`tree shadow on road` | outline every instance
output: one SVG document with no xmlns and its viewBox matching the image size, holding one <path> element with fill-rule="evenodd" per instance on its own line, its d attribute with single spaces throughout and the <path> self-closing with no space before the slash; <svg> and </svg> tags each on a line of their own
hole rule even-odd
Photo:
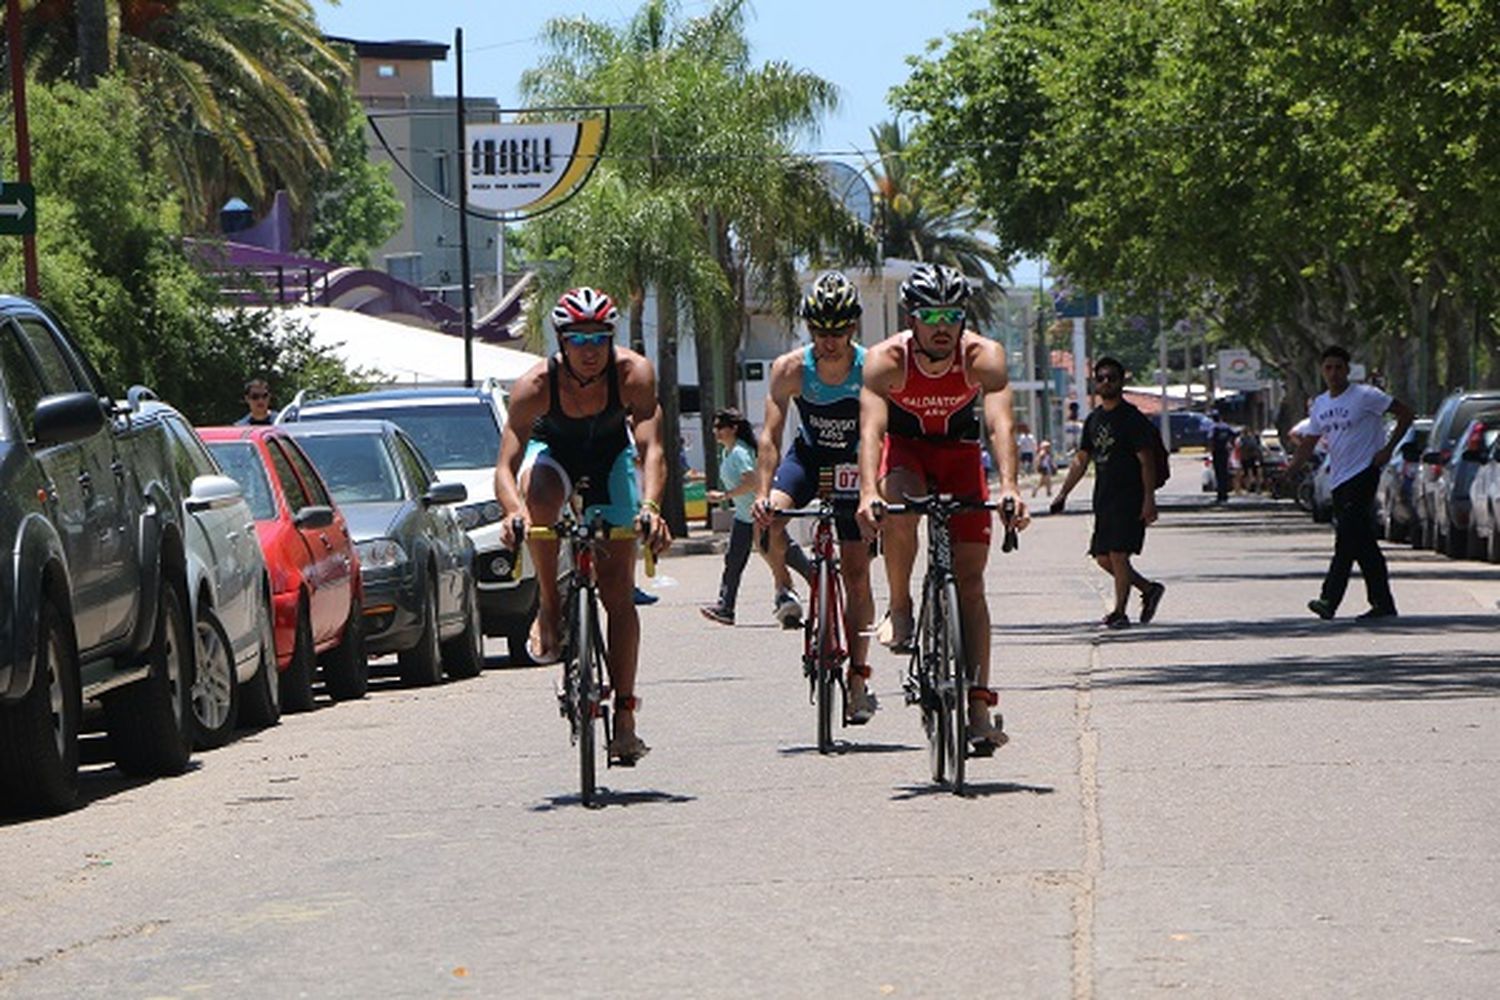
<svg viewBox="0 0 1500 1000">
<path fill-rule="evenodd" d="M 596 790 L 594 808 L 605 808 L 611 806 L 628 806 L 646 804 L 682 804 L 696 801 L 696 797 L 654 790 L 616 791 L 600 785 Z M 529 808 L 531 812 L 543 813 L 565 808 L 585 808 L 580 795 L 572 794 L 553 796 Z"/>
<path fill-rule="evenodd" d="M 1126 669 L 1092 677 L 1092 690 L 1172 689 L 1176 700 L 1190 702 L 1314 699 L 1387 701 L 1489 697 L 1500 695 L 1500 654 L 1476 655 L 1445 650 L 1415 652 L 1363 653 L 1344 652 L 1322 657 L 1284 656 L 1251 662 L 1185 663 Z"/>
<path fill-rule="evenodd" d="M 966 782 L 962 798 L 983 798 L 996 795 L 1027 793 L 1035 795 L 1051 795 L 1056 790 L 1050 786 L 1039 786 L 1008 782 Z M 891 796 L 891 801 L 909 801 L 938 795 L 953 796 L 951 789 L 946 786 L 935 784 L 897 786 L 896 793 Z"/>
<path fill-rule="evenodd" d="M 1311 616 L 1262 620 L 1162 621 L 1117 631 L 1103 631 L 1093 621 L 1061 624 L 992 626 L 991 633 L 1013 644 L 1041 645 L 1070 645 L 1093 640 L 1102 645 L 1247 640 L 1270 640 L 1335 637 L 1340 635 L 1435 636 L 1447 642 L 1459 634 L 1500 634 L 1500 615 L 1489 613 L 1455 615 L 1406 615 L 1376 622 L 1360 622 L 1351 616 L 1326 622 Z"/>
</svg>

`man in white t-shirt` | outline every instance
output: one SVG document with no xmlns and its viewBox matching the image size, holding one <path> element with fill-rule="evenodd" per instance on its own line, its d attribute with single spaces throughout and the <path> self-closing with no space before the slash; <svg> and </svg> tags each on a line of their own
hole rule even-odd
<svg viewBox="0 0 1500 1000">
<path fill-rule="evenodd" d="M 1391 593 L 1386 563 L 1378 545 L 1374 519 L 1374 501 L 1380 470 L 1389 460 L 1393 451 L 1415 416 L 1410 407 L 1373 386 L 1349 383 L 1350 354 L 1337 345 L 1326 348 L 1321 355 L 1321 374 L 1328 389 L 1313 401 L 1307 422 L 1309 433 L 1302 438 L 1286 472 L 1290 478 L 1307 461 L 1320 438 L 1326 441 L 1336 532 L 1335 551 L 1318 597 L 1308 602 L 1308 608 L 1323 619 L 1332 619 L 1344 595 L 1353 563 L 1358 562 L 1371 607 L 1357 617 L 1364 619 L 1393 617 L 1398 613 Z M 1392 433 L 1386 435 L 1383 417 L 1390 412 L 1397 419 Z"/>
</svg>

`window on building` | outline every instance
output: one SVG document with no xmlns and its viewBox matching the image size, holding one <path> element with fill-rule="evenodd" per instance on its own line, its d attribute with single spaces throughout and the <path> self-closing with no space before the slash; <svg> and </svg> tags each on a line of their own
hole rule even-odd
<svg viewBox="0 0 1500 1000">
<path fill-rule="evenodd" d="M 377 77 L 384 79 L 388 79 L 395 78 L 399 75 L 397 66 L 393 64 L 380 64 L 377 68 Z"/>
<path fill-rule="evenodd" d="M 450 188 L 448 169 L 449 158 L 446 152 L 436 152 L 434 156 L 434 189 L 440 196 L 448 196 Z"/>
</svg>

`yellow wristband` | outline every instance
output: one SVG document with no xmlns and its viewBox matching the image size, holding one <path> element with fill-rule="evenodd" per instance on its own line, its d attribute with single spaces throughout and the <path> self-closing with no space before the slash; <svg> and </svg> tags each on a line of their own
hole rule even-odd
<svg viewBox="0 0 1500 1000">
<path fill-rule="evenodd" d="M 645 499 L 640 505 L 643 510 L 648 510 L 658 515 L 661 513 L 659 504 L 655 500 L 649 499 Z"/>
</svg>

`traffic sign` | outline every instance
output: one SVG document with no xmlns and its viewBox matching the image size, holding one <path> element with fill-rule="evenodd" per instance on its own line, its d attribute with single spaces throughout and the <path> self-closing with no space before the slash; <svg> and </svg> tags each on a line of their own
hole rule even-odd
<svg viewBox="0 0 1500 1000">
<path fill-rule="evenodd" d="M 36 230 L 35 205 L 35 188 L 30 184 L 7 182 L 0 184 L 0 235 L 33 235 Z"/>
</svg>

